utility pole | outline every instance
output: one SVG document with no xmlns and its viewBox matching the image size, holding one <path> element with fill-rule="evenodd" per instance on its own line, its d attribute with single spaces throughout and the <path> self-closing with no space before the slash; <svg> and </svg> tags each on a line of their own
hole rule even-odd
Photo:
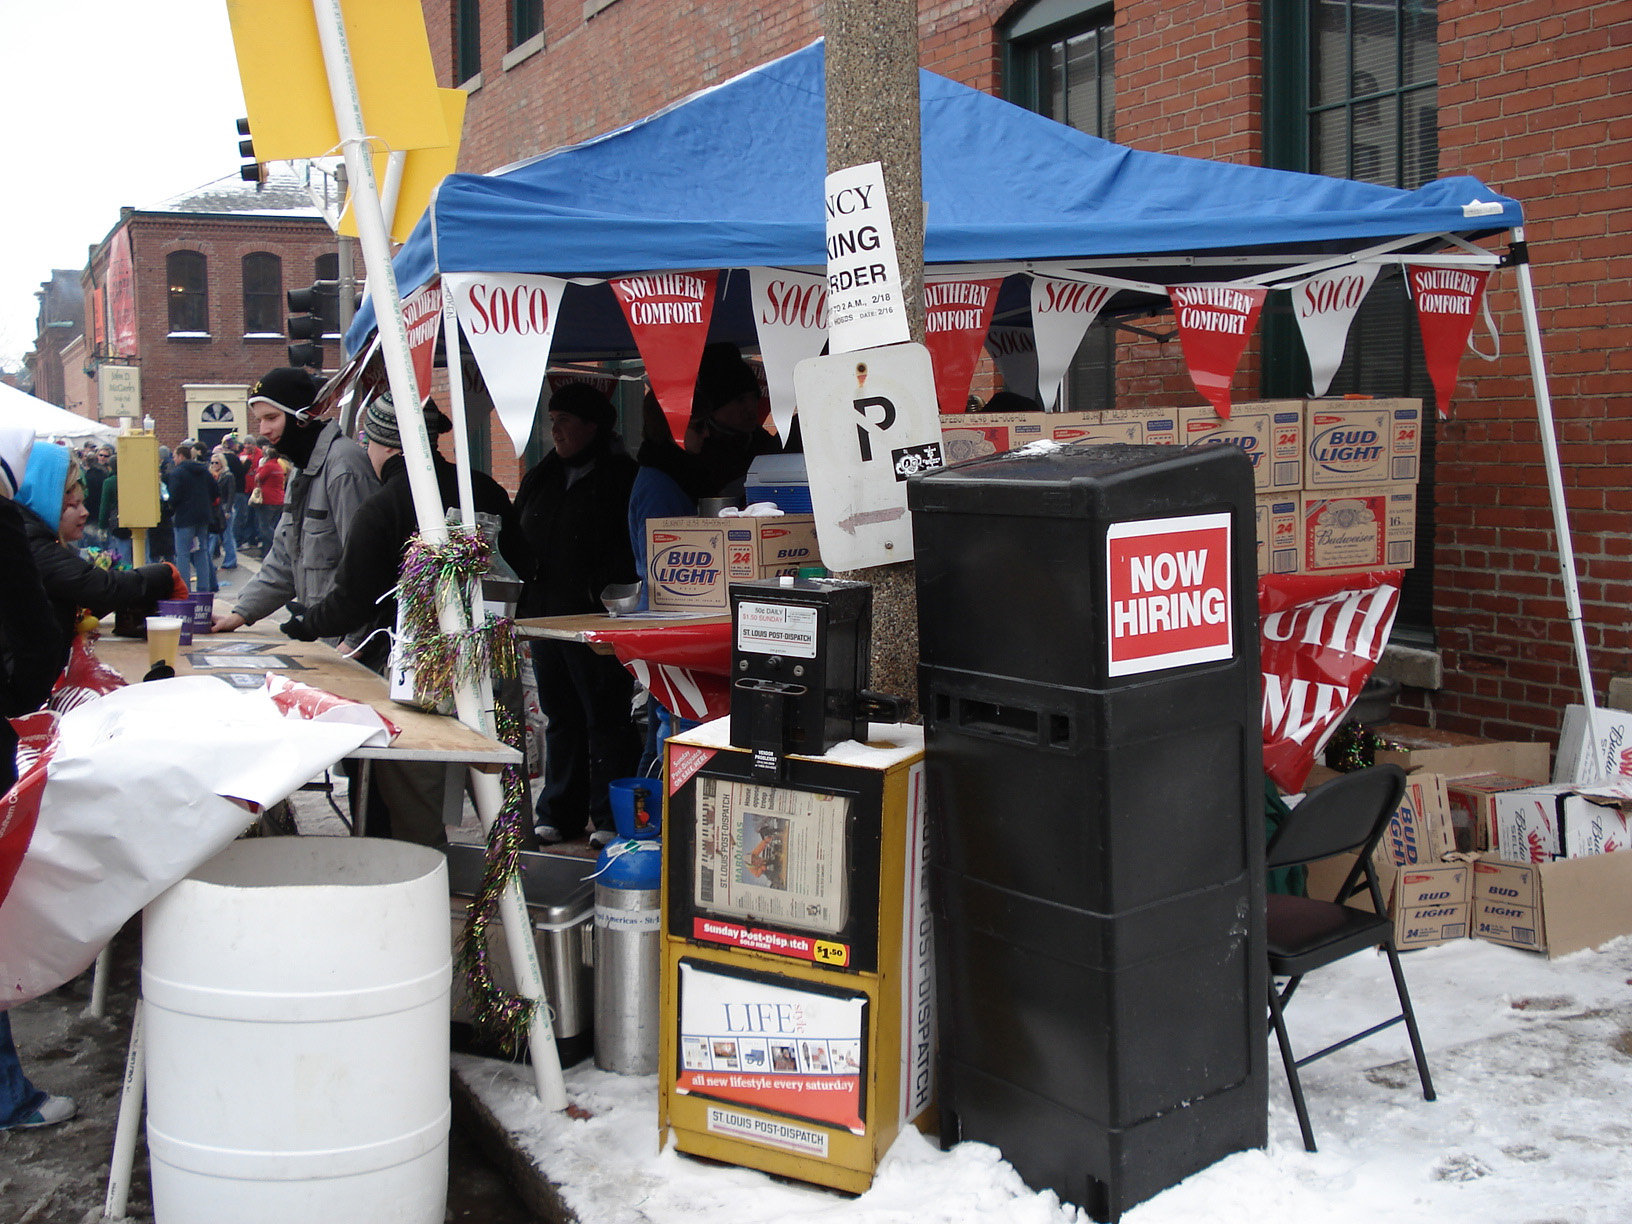
<svg viewBox="0 0 1632 1224">
<path fill-rule="evenodd" d="M 917 0 L 828 0 L 824 7 L 827 155 L 828 172 L 876 161 L 882 164 L 912 339 L 922 344 L 925 330 L 922 296 L 924 211 L 922 205 Z M 878 691 L 906 697 L 916 707 L 918 643 L 914 565 L 911 561 L 866 569 L 841 576 L 871 583 L 874 587 L 871 686 Z"/>
</svg>

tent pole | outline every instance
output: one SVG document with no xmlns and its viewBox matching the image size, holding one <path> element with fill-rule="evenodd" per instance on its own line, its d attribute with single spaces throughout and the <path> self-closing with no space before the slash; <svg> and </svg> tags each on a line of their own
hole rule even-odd
<svg viewBox="0 0 1632 1224">
<path fill-rule="evenodd" d="M 1587 651 L 1574 550 L 1568 520 L 1552 405 L 1547 381 L 1535 294 L 1522 225 L 1514 228 L 1514 243 L 1523 254 L 1516 264 L 1525 338 L 1537 409 L 1551 507 L 1554 523 L 1567 614 L 1571 628 L 1587 722 L 1588 744 L 1598 742 L 1594 716 L 1596 708 L 1595 693 Z"/>
<path fill-rule="evenodd" d="M 446 542 L 448 532 L 417 387 L 383 213 L 339 0 L 312 0 L 340 141 L 353 190 L 354 210 L 368 274 L 368 285 L 393 398 L 398 407 L 398 425 L 420 533 L 432 545 Z M 529 1044 L 538 1096 L 547 1110 L 562 1111 L 568 1103 L 530 920 L 517 874 L 512 873 L 503 886 L 500 903 L 501 920 L 519 993 L 533 1002 Z M 454 695 L 459 721 L 493 739 L 490 712 L 475 683 L 468 678 L 455 684 Z M 464 632 L 468 627 L 465 613 L 455 592 L 444 591 L 438 613 L 443 633 Z M 500 788 L 492 778 L 477 789 L 477 811 L 487 832 L 499 812 Z"/>
</svg>

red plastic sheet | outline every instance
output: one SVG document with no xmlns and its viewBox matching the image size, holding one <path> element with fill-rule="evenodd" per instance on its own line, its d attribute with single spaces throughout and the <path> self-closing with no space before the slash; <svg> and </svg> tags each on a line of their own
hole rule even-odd
<svg viewBox="0 0 1632 1224">
<path fill-rule="evenodd" d="M 10 720 L 19 740 L 17 753 L 19 778 L 11 789 L 0 798 L 0 902 L 4 901 L 24 857 L 37 822 L 48 769 L 58 742 L 58 715 L 47 710 Z"/>
<path fill-rule="evenodd" d="M 596 630 L 585 635 L 585 640 L 611 644 L 618 659 L 664 707 L 685 718 L 701 721 L 722 717 L 730 712 L 731 625 L 727 622 L 702 625 L 679 624 L 636 630 Z"/>
<path fill-rule="evenodd" d="M 1390 634 L 1398 604 L 1401 571 L 1391 570 L 1340 576 L 1270 575 L 1259 579 L 1264 769 L 1285 793 L 1301 791 L 1314 761 L 1371 674 Z"/>
</svg>

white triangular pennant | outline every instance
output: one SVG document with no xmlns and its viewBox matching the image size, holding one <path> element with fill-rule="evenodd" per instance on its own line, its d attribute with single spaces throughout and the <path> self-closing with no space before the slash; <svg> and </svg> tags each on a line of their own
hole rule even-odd
<svg viewBox="0 0 1632 1224">
<path fill-rule="evenodd" d="M 1344 355 L 1347 335 L 1354 316 L 1378 274 L 1380 264 L 1361 263 L 1319 274 L 1291 287 L 1295 312 L 1302 334 L 1311 370 L 1313 394 L 1317 397 L 1325 395 Z"/>
<path fill-rule="evenodd" d="M 1034 334 L 1030 327 L 994 324 L 988 330 L 985 346 L 997 366 L 1004 384 L 1004 389 L 1034 400 L 1038 398 L 1038 359 Z"/>
<path fill-rule="evenodd" d="M 754 318 L 771 404 L 771 413 L 779 438 L 787 438 L 792 427 L 795 405 L 793 370 L 797 362 L 819 355 L 827 340 L 827 282 L 824 276 L 772 268 L 749 268 Z"/>
<path fill-rule="evenodd" d="M 1038 371 L 1037 380 L 1038 397 L 1045 410 L 1053 408 L 1059 396 L 1063 378 L 1090 324 L 1116 290 L 1107 285 L 1034 276 L 1031 288 L 1031 305 Z"/>
<path fill-rule="evenodd" d="M 532 432 L 565 280 L 536 274 L 474 273 L 448 273 L 443 276 L 444 291 L 451 296 L 460 324 L 483 376 L 496 411 L 519 456 L 524 450 Z"/>
</svg>

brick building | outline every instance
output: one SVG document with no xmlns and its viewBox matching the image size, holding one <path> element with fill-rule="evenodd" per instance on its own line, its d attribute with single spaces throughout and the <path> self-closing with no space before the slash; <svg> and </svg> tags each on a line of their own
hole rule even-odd
<svg viewBox="0 0 1632 1224">
<path fill-rule="evenodd" d="M 160 441 L 172 445 L 186 436 L 214 439 L 230 431 L 247 431 L 247 387 L 270 368 L 287 364 L 285 291 L 337 276 L 337 240 L 301 182 L 285 169 L 259 187 L 234 175 L 150 207 L 122 209 L 118 225 L 92 250 L 82 278 L 86 311 L 86 367 L 134 365 L 140 372 L 140 413 L 153 418 Z M 329 364 L 339 361 L 338 339 L 329 340 L 325 352 Z M 95 410 L 112 417 L 112 406 L 98 403 Z M 98 397 L 94 380 L 88 396 Z"/>
<path fill-rule="evenodd" d="M 1632 5 L 1623 0 L 1410 0 L 1117 0 L 919 0 L 921 65 L 1130 147 L 1363 179 L 1408 188 L 1442 175 L 1471 174 L 1525 204 L 1596 691 L 1632 671 L 1626 609 L 1632 592 L 1632 425 L 1618 408 L 1632 388 L 1632 358 L 1616 331 L 1632 320 L 1632 241 L 1614 206 L 1632 179 L 1632 102 L 1624 66 L 1632 39 Z M 1487 295 L 1500 345 L 1492 362 L 1466 355 L 1451 417 L 1429 433 L 1419 503 L 1419 565 L 1410 575 L 1388 664 L 1408 684 L 1401 702 L 1417 721 L 1490 736 L 1550 736 L 1579 686 L 1565 614 L 1513 272 L 1496 272 Z M 478 173 L 607 130 L 809 42 L 821 33 L 821 5 L 807 1 L 772 7 L 731 0 L 676 6 L 647 0 L 425 0 L 425 11 L 440 82 L 470 92 L 460 169 Z M 1199 403 L 1175 347 L 1109 328 L 1090 331 L 1068 383 L 1074 406 Z M 1433 397 L 1400 277 L 1383 275 L 1356 322 L 1333 392 Z M 1305 393 L 1306 368 L 1285 307 L 1273 304 L 1235 384 L 1239 398 Z M 721 184 L 721 191 L 752 191 L 752 182 Z"/>
<path fill-rule="evenodd" d="M 69 363 L 80 355 L 81 345 L 76 345 L 84 332 L 84 303 L 79 274 L 76 270 L 55 269 L 35 294 L 40 303 L 36 326 L 36 340 L 33 350 L 25 356 L 32 393 L 36 397 L 77 412 L 84 408 L 82 397 L 83 373 L 75 381 L 69 374 Z"/>
</svg>

